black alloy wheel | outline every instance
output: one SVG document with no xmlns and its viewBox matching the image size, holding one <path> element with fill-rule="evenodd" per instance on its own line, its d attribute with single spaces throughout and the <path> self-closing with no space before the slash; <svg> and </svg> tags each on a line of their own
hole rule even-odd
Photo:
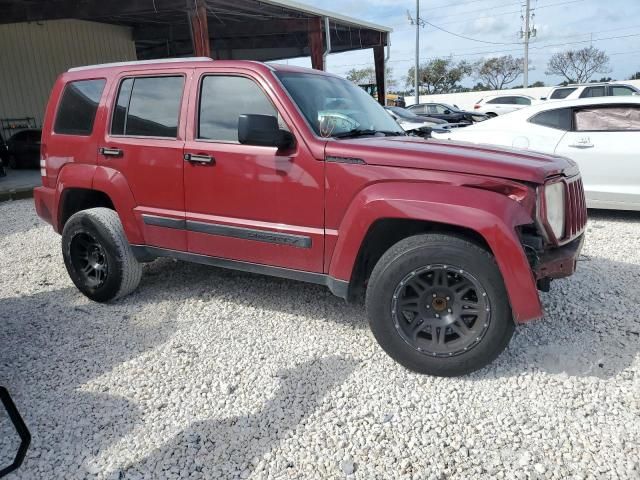
<svg viewBox="0 0 640 480">
<path fill-rule="evenodd" d="M 70 259 L 75 269 L 89 288 L 96 289 L 101 287 L 106 280 L 109 270 L 107 255 L 102 245 L 90 234 L 86 232 L 80 232 L 71 239 L 70 248 Z"/>
<path fill-rule="evenodd" d="M 458 266 L 435 264 L 426 266 L 410 273 L 399 283 L 394 292 L 391 306 L 394 325 L 401 337 L 413 348 L 422 353 L 437 357 L 448 357 L 458 355 L 468 351 L 481 341 L 490 324 L 491 318 L 491 310 L 487 294 L 476 278 Z"/>
</svg>

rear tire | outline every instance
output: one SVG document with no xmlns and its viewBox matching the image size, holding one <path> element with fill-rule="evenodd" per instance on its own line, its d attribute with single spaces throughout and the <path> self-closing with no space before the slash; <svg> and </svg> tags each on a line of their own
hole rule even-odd
<svg viewBox="0 0 640 480">
<path fill-rule="evenodd" d="M 94 208 L 77 212 L 65 224 L 62 235 L 62 251 L 66 268 L 70 277 L 78 289 L 90 299 L 99 302 L 106 302 L 124 297 L 136 289 L 140 281 L 142 273 L 142 266 L 136 259 L 126 237 L 117 213 L 109 208 Z"/>
<path fill-rule="evenodd" d="M 508 345 L 515 328 L 502 277 L 493 257 L 488 251 L 465 239 L 453 235 L 425 234 L 406 238 L 389 249 L 376 264 L 369 281 L 366 297 L 366 307 L 371 329 L 380 346 L 395 360 L 410 370 L 436 376 L 459 376 L 480 369 L 495 359 Z"/>
</svg>

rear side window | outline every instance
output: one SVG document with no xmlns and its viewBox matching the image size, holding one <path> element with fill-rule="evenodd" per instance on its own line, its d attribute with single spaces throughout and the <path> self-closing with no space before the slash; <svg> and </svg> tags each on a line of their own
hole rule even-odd
<svg viewBox="0 0 640 480">
<path fill-rule="evenodd" d="M 539 125 L 565 131 L 571 130 L 571 122 L 572 118 L 571 109 L 565 108 L 563 109 L 551 110 L 539 113 L 530 118 L 529 122 Z"/>
<path fill-rule="evenodd" d="M 243 114 L 260 114 L 278 117 L 277 111 L 264 92 L 254 81 L 244 77 L 216 76 L 204 76 L 201 88 L 199 115 L 198 138 L 212 140 L 231 142 L 238 142 L 238 124 L 239 116 Z"/>
<path fill-rule="evenodd" d="M 593 87 L 589 87 L 585 88 L 583 92 L 581 93 L 580 98 L 599 97 L 605 96 L 605 86 L 595 86 Z"/>
<path fill-rule="evenodd" d="M 116 135 L 176 138 L 177 134 L 181 102 L 184 84 L 184 78 L 180 76 L 168 76 L 166 77 L 141 77 L 124 79 L 121 83 L 112 119 L 111 134 Z"/>
<path fill-rule="evenodd" d="M 549 98 L 552 99 L 563 99 L 567 98 L 570 94 L 577 90 L 577 88 L 560 88 L 555 90 L 554 90 Z"/>
<path fill-rule="evenodd" d="M 71 82 L 66 85 L 59 105 L 54 125 L 54 132 L 60 134 L 88 136 L 92 133 L 93 127 L 98 106 L 106 81 L 103 79 L 96 79 L 92 80 L 84 80 Z"/>
<path fill-rule="evenodd" d="M 504 96 L 502 97 L 498 97 L 491 100 L 486 103 L 493 104 L 514 104 L 515 102 L 515 97 Z"/>
<path fill-rule="evenodd" d="M 575 121 L 576 131 L 636 131 L 640 130 L 640 108 L 633 106 L 624 106 L 620 107 L 594 107 L 582 109 L 575 112 Z"/>
</svg>

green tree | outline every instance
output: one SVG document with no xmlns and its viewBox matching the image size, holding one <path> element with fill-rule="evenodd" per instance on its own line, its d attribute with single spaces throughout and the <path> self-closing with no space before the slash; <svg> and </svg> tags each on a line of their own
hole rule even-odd
<svg viewBox="0 0 640 480">
<path fill-rule="evenodd" d="M 469 63 L 464 61 L 456 62 L 449 58 L 439 58 L 420 65 L 419 70 L 419 86 L 421 89 L 421 93 L 434 94 L 460 92 L 463 88 L 460 84 L 461 80 L 471 74 L 473 69 Z M 415 67 L 411 67 L 407 73 L 406 82 L 408 88 L 414 86 Z"/>
<path fill-rule="evenodd" d="M 375 84 L 376 82 L 375 68 L 372 66 L 366 68 L 356 69 L 352 69 L 347 72 L 346 78 L 358 85 L 371 84 Z M 393 75 L 393 69 L 387 65 L 386 71 L 387 90 L 397 88 L 397 81 Z"/>
<path fill-rule="evenodd" d="M 474 64 L 474 69 L 475 77 L 480 80 L 492 90 L 501 90 L 507 85 L 513 82 L 520 76 L 523 71 L 524 62 L 522 58 L 515 58 L 509 55 L 499 57 L 495 57 L 480 61 Z"/>
</svg>

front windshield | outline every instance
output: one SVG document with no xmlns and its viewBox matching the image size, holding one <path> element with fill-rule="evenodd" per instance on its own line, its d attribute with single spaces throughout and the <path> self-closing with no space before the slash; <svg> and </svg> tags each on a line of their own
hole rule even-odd
<svg viewBox="0 0 640 480">
<path fill-rule="evenodd" d="M 404 132 L 393 118 L 369 95 L 361 88 L 347 80 L 325 75 L 306 73 L 278 72 L 278 77 L 317 135 L 324 137 L 335 137 L 346 136 L 350 133 L 366 133 L 374 134 L 378 132 L 393 135 L 404 135 Z"/>
</svg>

